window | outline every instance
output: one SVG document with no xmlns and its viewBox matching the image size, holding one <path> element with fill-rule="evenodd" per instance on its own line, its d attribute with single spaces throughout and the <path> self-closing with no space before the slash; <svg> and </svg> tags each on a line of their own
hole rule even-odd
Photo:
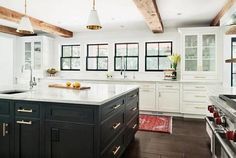
<svg viewBox="0 0 236 158">
<path fill-rule="evenodd" d="M 236 86 L 236 63 L 231 63 L 231 85 L 232 87 Z M 232 38 L 231 54 L 231 58 L 236 58 L 236 38 Z"/>
<path fill-rule="evenodd" d="M 61 66 L 61 70 L 72 70 L 79 71 L 80 69 L 80 45 L 62 45 L 62 49 Z"/>
<path fill-rule="evenodd" d="M 87 61 L 86 70 L 89 71 L 107 71 L 108 69 L 108 44 L 91 44 L 87 45 Z"/>
<path fill-rule="evenodd" d="M 172 42 L 146 42 L 145 47 L 145 70 L 148 71 L 162 71 L 171 67 L 171 64 L 168 58 L 169 55 L 172 55 Z"/>
<path fill-rule="evenodd" d="M 114 65 L 115 71 L 119 71 L 125 69 L 127 71 L 138 71 L 139 63 L 139 55 L 138 57 L 139 51 L 139 47 L 138 43 L 117 43 L 119 44 L 115 44 L 115 54 Z"/>
</svg>

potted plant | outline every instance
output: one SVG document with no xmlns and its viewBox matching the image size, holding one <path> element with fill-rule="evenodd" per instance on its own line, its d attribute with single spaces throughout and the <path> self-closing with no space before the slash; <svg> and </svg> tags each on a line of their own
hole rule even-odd
<svg viewBox="0 0 236 158">
<path fill-rule="evenodd" d="M 176 79 L 177 77 L 177 72 L 176 72 L 179 61 L 180 63 L 181 58 L 179 54 L 174 54 L 170 56 L 168 56 L 168 57 L 171 62 L 171 68 L 175 69 L 174 70 L 172 74 L 173 78 L 172 76 L 172 79 Z"/>
</svg>

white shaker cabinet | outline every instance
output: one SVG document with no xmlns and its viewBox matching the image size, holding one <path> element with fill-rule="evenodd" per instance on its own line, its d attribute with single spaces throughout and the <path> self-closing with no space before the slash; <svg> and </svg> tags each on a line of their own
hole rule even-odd
<svg viewBox="0 0 236 158">
<path fill-rule="evenodd" d="M 163 112 L 180 112 L 180 93 L 179 84 L 177 83 L 160 83 L 156 86 L 158 86 L 157 99 L 158 97 L 158 111 Z"/>
<path fill-rule="evenodd" d="M 181 43 L 182 61 L 181 59 L 182 65 L 182 79 L 185 80 L 212 80 L 217 79 L 217 74 L 218 46 L 218 33 L 219 29 L 217 28 L 206 28 L 202 27 L 204 28 L 183 28 L 179 29 L 179 30 L 181 34 Z"/>
<path fill-rule="evenodd" d="M 145 84 L 140 84 L 139 99 L 140 110 L 147 111 L 156 111 L 156 99 L 155 95 L 156 95 L 155 83 L 151 84 L 151 83 L 146 84 L 144 83 Z"/>
</svg>

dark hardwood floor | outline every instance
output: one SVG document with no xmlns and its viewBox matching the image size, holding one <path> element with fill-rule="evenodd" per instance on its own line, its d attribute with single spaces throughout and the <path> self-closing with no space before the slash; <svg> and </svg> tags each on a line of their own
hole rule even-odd
<svg viewBox="0 0 236 158">
<path fill-rule="evenodd" d="M 173 118 L 173 130 L 172 134 L 159 133 L 138 131 L 133 142 L 130 145 L 127 150 L 124 154 L 123 158 L 211 158 L 210 147 L 209 148 L 210 141 L 207 135 L 205 128 L 205 120 L 194 120 L 178 118 Z"/>
</svg>

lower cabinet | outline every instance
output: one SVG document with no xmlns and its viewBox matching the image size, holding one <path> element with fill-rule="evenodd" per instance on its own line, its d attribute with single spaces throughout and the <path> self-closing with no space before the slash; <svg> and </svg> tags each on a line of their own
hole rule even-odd
<svg viewBox="0 0 236 158">
<path fill-rule="evenodd" d="M 155 89 L 140 89 L 140 99 L 139 97 L 140 103 L 139 102 L 140 108 L 140 110 L 153 111 L 157 110 L 156 109 L 156 100 L 155 96 L 156 92 Z"/>
<path fill-rule="evenodd" d="M 93 149 L 94 143 L 93 145 L 94 139 L 94 126 L 92 125 L 83 125 L 72 123 L 65 123 L 57 122 L 51 121 L 53 122 L 46 122 L 46 127 L 45 131 L 46 139 L 46 154 L 47 152 L 46 158 L 93 158 L 94 156 L 94 147 Z"/>
<path fill-rule="evenodd" d="M 36 119 L 35 120 L 30 118 L 18 118 L 16 119 L 15 120 L 15 158 L 38 158 L 42 157 L 40 149 L 43 147 L 39 144 L 41 144 L 41 140 L 43 140 L 43 138 L 39 135 L 41 135 L 40 128 L 40 120 Z"/>
<path fill-rule="evenodd" d="M 179 91 L 173 90 L 168 90 L 164 91 L 159 91 L 159 99 L 158 103 L 159 101 L 159 106 L 158 110 L 160 111 L 167 112 L 179 112 L 180 110 L 180 100 Z"/>
<path fill-rule="evenodd" d="M 9 129 L 10 123 L 8 119 L 0 117 L 0 157 L 5 158 L 10 158 L 11 156 L 10 136 Z"/>
</svg>

